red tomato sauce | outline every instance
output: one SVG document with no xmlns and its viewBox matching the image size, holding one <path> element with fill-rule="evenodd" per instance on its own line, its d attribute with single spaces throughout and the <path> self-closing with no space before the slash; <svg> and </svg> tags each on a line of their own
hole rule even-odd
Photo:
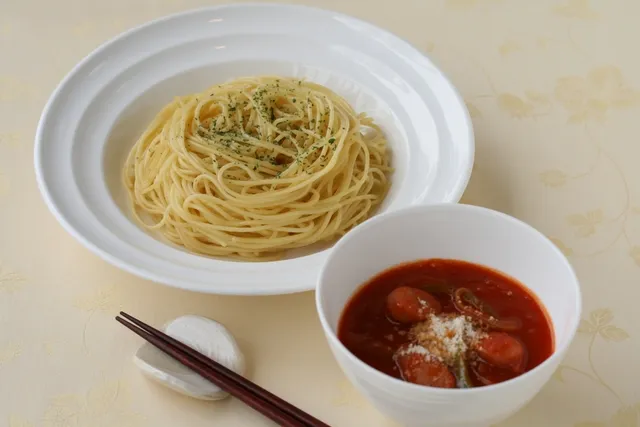
<svg viewBox="0 0 640 427">
<path fill-rule="evenodd" d="M 554 352 L 553 329 L 545 309 L 533 294 L 516 280 L 484 266 L 456 260 L 430 259 L 399 265 L 377 275 L 359 289 L 345 306 L 338 327 L 338 338 L 359 359 L 385 374 L 408 381 L 436 387 L 475 387 L 507 381 L 538 366 Z M 462 360 L 465 375 L 455 367 L 430 353 L 425 356 L 403 353 L 404 349 L 416 342 L 415 328 L 418 323 L 429 324 L 432 314 L 448 319 L 462 316 L 480 332 L 467 348 L 456 353 L 456 366 Z M 429 383 L 428 377 L 438 371 L 438 378 Z"/>
</svg>

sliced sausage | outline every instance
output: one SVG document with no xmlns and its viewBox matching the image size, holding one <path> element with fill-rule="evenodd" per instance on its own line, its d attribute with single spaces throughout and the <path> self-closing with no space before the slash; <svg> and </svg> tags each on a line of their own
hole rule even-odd
<svg viewBox="0 0 640 427">
<path fill-rule="evenodd" d="M 440 303 L 429 293 L 421 289 L 404 286 L 395 289 L 387 296 L 387 309 L 390 316 L 393 320 L 402 323 L 415 323 L 425 320 L 432 314 L 437 314 L 441 312 L 442 308 Z"/>
<path fill-rule="evenodd" d="M 501 368 L 510 370 L 515 373 L 520 373 L 524 372 L 526 361 L 526 350 L 522 342 L 507 333 L 501 332 L 489 332 L 477 342 L 475 349 L 479 357 L 489 364 Z"/>
<path fill-rule="evenodd" d="M 473 373 L 479 382 L 483 385 L 491 385 L 501 383 L 513 378 L 516 375 L 511 370 L 499 368 L 482 361 L 478 361 L 472 365 L 472 369 Z"/>
<path fill-rule="evenodd" d="M 444 388 L 456 388 L 456 377 L 450 372 L 446 365 L 441 362 L 431 358 L 430 356 L 418 353 L 413 353 L 400 350 L 396 354 L 394 359 L 404 380 L 411 383 L 433 387 Z"/>
</svg>

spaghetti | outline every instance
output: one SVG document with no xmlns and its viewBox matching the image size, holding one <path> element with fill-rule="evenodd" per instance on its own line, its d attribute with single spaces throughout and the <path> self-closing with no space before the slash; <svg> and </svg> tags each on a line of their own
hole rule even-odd
<svg viewBox="0 0 640 427">
<path fill-rule="evenodd" d="M 327 88 L 307 81 L 281 77 L 257 77 L 240 79 L 213 87 L 201 93 L 177 98 L 160 112 L 132 148 L 124 167 L 124 181 L 134 208 L 134 215 L 146 228 L 158 231 L 170 241 L 198 254 L 260 260 L 278 258 L 286 250 L 336 238 L 369 217 L 383 199 L 388 189 L 389 157 L 385 137 L 369 117 L 357 114 L 345 100 Z"/>
</svg>

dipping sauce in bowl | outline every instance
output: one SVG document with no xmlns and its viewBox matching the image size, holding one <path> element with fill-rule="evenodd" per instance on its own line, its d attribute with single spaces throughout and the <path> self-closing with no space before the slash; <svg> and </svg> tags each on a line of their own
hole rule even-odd
<svg viewBox="0 0 640 427">
<path fill-rule="evenodd" d="M 338 325 L 338 337 L 345 347 L 363 362 L 386 374 L 412 383 L 439 388 L 468 388 L 496 384 L 512 379 L 534 368 L 550 357 L 554 350 L 553 329 L 545 309 L 534 294 L 519 282 L 495 270 L 474 263 L 444 259 L 429 259 L 399 265 L 386 270 L 373 278 L 354 294 L 345 307 Z"/>
<path fill-rule="evenodd" d="M 383 213 L 354 228 L 336 243 L 323 268 L 316 288 L 316 304 L 321 325 L 336 361 L 355 388 L 384 415 L 407 427 L 490 427 L 509 417 L 531 400 L 551 378 L 565 355 L 580 323 L 581 301 L 579 282 L 567 258 L 546 236 L 516 218 L 481 207 L 449 203 L 437 205 L 424 205 Z"/>
</svg>

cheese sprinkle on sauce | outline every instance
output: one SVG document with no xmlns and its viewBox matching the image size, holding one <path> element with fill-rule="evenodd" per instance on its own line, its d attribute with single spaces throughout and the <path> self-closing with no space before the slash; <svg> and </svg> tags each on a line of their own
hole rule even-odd
<svg viewBox="0 0 640 427">
<path fill-rule="evenodd" d="M 433 357 L 449 366 L 453 366 L 457 358 L 464 355 L 468 349 L 471 349 L 477 341 L 485 335 L 485 332 L 478 328 L 469 316 L 444 314 L 445 315 L 431 315 L 429 319 L 414 326 L 410 332 L 413 344 L 407 351 L 413 347 L 420 347 L 424 349 L 424 353 Z"/>
</svg>

